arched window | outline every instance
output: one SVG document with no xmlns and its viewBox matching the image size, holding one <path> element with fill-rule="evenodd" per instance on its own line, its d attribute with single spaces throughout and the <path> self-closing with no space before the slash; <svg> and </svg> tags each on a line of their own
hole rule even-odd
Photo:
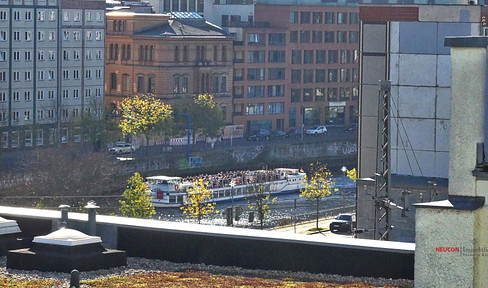
<svg viewBox="0 0 488 288">
<path fill-rule="evenodd" d="M 122 45 L 121 56 L 121 60 L 125 60 L 126 58 L 126 45 L 124 44 Z"/>
<path fill-rule="evenodd" d="M 221 82 L 220 93 L 225 94 L 227 94 L 227 75 L 223 74 L 221 76 Z"/>
<path fill-rule="evenodd" d="M 140 45 L 139 52 L 139 59 L 140 61 L 144 61 L 144 46 L 142 45 Z"/>
<path fill-rule="evenodd" d="M 118 31 L 125 31 L 123 29 L 123 25 L 121 20 L 119 20 L 118 23 Z"/>
<path fill-rule="evenodd" d="M 144 75 L 142 74 L 138 74 L 137 79 L 137 92 L 140 93 L 144 93 Z"/>
<path fill-rule="evenodd" d="M 119 48 L 118 44 L 115 44 L 114 60 L 118 60 L 119 54 Z"/>
<path fill-rule="evenodd" d="M 149 59 L 150 61 L 154 61 L 154 47 L 152 44 L 149 49 Z"/>
<path fill-rule="evenodd" d="M 174 60 L 175 62 L 179 62 L 180 58 L 179 51 L 179 46 L 175 46 L 174 53 Z"/>
<path fill-rule="evenodd" d="M 173 94 L 179 94 L 180 76 L 181 75 L 175 74 L 177 75 L 173 75 Z"/>
<path fill-rule="evenodd" d="M 130 76 L 128 74 L 124 74 L 122 79 L 123 83 L 122 82 L 123 88 L 124 91 L 129 91 L 130 89 Z"/>
<path fill-rule="evenodd" d="M 182 84 L 182 89 L 181 89 L 184 94 L 188 93 L 189 77 L 188 75 L 183 75 Z"/>
<path fill-rule="evenodd" d="M 219 75 L 215 75 L 217 74 L 213 75 L 212 88 L 212 93 L 218 93 L 219 91 Z"/>
<path fill-rule="evenodd" d="M 227 57 L 226 46 L 223 46 L 222 49 L 222 61 L 227 61 Z"/>
<path fill-rule="evenodd" d="M 187 46 L 184 46 L 183 49 L 183 60 L 184 62 L 188 61 L 188 51 Z"/>
<path fill-rule="evenodd" d="M 115 73 L 111 73 L 111 90 L 117 90 L 117 74 Z"/>
<path fill-rule="evenodd" d="M 127 45 L 126 56 L 126 60 L 130 60 L 131 58 L 131 45 L 129 44 Z"/>
<path fill-rule="evenodd" d="M 109 55 L 109 59 L 112 60 L 114 59 L 114 44 L 110 44 Z"/>
<path fill-rule="evenodd" d="M 147 61 L 149 60 L 149 54 L 148 56 L 149 52 L 148 54 L 149 50 L 149 46 L 147 45 L 146 44 L 145 49 L 144 60 Z"/>
<path fill-rule="evenodd" d="M 150 93 L 154 94 L 155 92 L 155 76 L 151 74 L 152 75 L 148 75 L 148 87 L 147 92 Z"/>
</svg>

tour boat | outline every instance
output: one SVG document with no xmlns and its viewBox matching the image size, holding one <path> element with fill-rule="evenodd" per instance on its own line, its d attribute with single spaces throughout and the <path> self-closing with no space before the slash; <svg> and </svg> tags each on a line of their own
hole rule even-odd
<svg viewBox="0 0 488 288">
<path fill-rule="evenodd" d="M 287 168 L 278 168 L 271 170 L 237 171 L 224 172 L 214 175 L 205 175 L 190 177 L 150 176 L 146 178 L 149 187 L 153 205 L 158 208 L 171 207 L 179 207 L 185 204 L 187 199 L 187 189 L 192 186 L 193 182 L 201 178 L 208 183 L 208 189 L 212 191 L 212 197 L 206 202 L 216 203 L 225 202 L 242 199 L 255 196 L 257 190 L 260 186 L 264 187 L 265 193 L 278 194 L 296 192 L 305 187 L 306 175 L 302 170 Z"/>
</svg>

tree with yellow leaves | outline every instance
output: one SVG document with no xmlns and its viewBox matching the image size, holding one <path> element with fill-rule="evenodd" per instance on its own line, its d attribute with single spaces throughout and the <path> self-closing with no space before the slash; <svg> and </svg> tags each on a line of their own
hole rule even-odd
<svg viewBox="0 0 488 288">
<path fill-rule="evenodd" d="M 120 210 L 125 217 L 144 218 L 149 218 L 156 213 L 153 205 L 151 201 L 151 196 L 148 187 L 144 182 L 144 180 L 140 174 L 136 172 L 133 176 L 129 178 L 127 187 L 123 194 L 124 200 L 118 200 L 121 205 Z"/>
<path fill-rule="evenodd" d="M 254 194 L 250 200 L 248 200 L 249 205 L 248 206 L 250 210 L 256 210 L 258 218 L 260 222 L 260 227 L 262 231 L 264 224 L 264 220 L 265 216 L 269 214 L 270 204 L 274 204 L 278 198 L 276 197 L 271 198 L 271 194 L 270 191 L 265 191 L 265 187 L 257 182 L 255 185 L 249 187 L 248 189 L 253 189 L 253 194 Z"/>
<path fill-rule="evenodd" d="M 305 179 L 305 188 L 301 189 L 300 197 L 304 197 L 311 200 L 315 200 L 316 208 L 316 228 L 319 229 L 319 208 L 320 200 L 330 195 L 333 189 L 334 184 L 335 184 L 332 180 L 332 176 L 331 172 L 327 169 L 326 165 L 316 162 L 318 163 L 311 163 L 309 170 Z"/>
<path fill-rule="evenodd" d="M 209 183 L 208 181 L 203 181 L 203 179 L 197 179 L 187 190 L 187 198 L 183 206 L 179 208 L 190 218 L 197 219 L 199 225 L 202 218 L 211 214 L 214 213 L 216 203 L 211 203 L 207 201 L 211 199 L 213 192 L 207 188 Z"/>
<path fill-rule="evenodd" d="M 357 177 L 357 173 L 356 168 L 354 168 L 350 170 L 347 170 L 347 177 L 355 182 L 356 182 Z"/>
<path fill-rule="evenodd" d="M 171 131 L 172 121 L 172 107 L 163 103 L 161 100 L 157 99 L 154 95 L 139 94 L 133 96 L 124 98 L 121 104 L 122 114 L 119 125 L 124 135 L 129 134 L 135 134 L 133 135 L 143 134 L 146 139 L 147 147 L 149 142 L 150 137 L 158 133 L 163 133 Z"/>
</svg>

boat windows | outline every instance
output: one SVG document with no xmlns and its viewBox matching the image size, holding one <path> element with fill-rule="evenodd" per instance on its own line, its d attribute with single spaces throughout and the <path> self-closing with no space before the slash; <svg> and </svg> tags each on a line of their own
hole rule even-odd
<svg viewBox="0 0 488 288">
<path fill-rule="evenodd" d="M 175 202 L 181 203 L 185 200 L 183 200 L 183 195 L 179 196 L 177 196 L 177 201 Z"/>
<path fill-rule="evenodd" d="M 230 196 L 231 193 L 229 192 L 231 192 L 230 189 L 226 189 L 225 191 L 225 195 L 226 197 Z"/>
<path fill-rule="evenodd" d="M 176 203 L 176 196 L 169 196 L 169 203 Z"/>
</svg>

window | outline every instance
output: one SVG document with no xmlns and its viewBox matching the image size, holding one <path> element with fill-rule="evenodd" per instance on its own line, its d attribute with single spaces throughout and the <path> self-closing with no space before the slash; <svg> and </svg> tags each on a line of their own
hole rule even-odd
<svg viewBox="0 0 488 288">
<path fill-rule="evenodd" d="M 179 92 L 179 88 L 180 76 L 178 75 L 174 75 L 173 78 L 173 92 L 174 94 L 178 94 Z"/>
<path fill-rule="evenodd" d="M 268 62 L 271 63 L 285 63 L 286 59 L 286 54 L 284 50 L 270 50 L 268 53 Z"/>
<path fill-rule="evenodd" d="M 290 31 L 290 43 L 298 43 L 298 31 Z"/>
<path fill-rule="evenodd" d="M 340 70 L 340 82 L 350 82 L 350 69 L 342 68 Z"/>
<path fill-rule="evenodd" d="M 313 69 L 305 69 L 303 72 L 303 83 L 313 83 L 314 78 L 312 77 L 314 76 Z"/>
<path fill-rule="evenodd" d="M 251 68 L 247 69 L 247 80 L 265 80 L 265 69 L 263 68 Z"/>
<path fill-rule="evenodd" d="M 24 36 L 25 40 L 26 41 L 31 41 L 32 39 L 32 32 L 30 31 L 25 31 L 25 38 Z"/>
<path fill-rule="evenodd" d="M 25 61 L 31 61 L 31 51 L 25 51 L 24 53 L 24 57 Z"/>
<path fill-rule="evenodd" d="M 148 78 L 148 88 L 147 92 L 150 93 L 154 93 L 155 91 L 155 76 L 153 75 L 149 75 Z"/>
<path fill-rule="evenodd" d="M 294 68 L 291 72 L 291 82 L 294 83 L 301 83 L 301 70 L 294 70 Z"/>
<path fill-rule="evenodd" d="M 70 20 L 69 13 L 69 11 L 64 11 L 63 14 L 63 21 L 67 22 L 68 21 Z"/>
<path fill-rule="evenodd" d="M 13 40 L 16 41 L 20 41 L 20 32 L 18 31 L 14 31 L 13 34 Z"/>
<path fill-rule="evenodd" d="M 6 51 L 0 51 L 0 61 L 2 62 L 7 61 L 7 55 Z"/>
<path fill-rule="evenodd" d="M 246 114 L 249 115 L 260 115 L 264 114 L 264 103 L 248 103 L 246 107 Z"/>
<path fill-rule="evenodd" d="M 337 24 L 348 24 L 347 19 L 347 13 L 345 12 L 338 12 L 337 15 Z"/>
<path fill-rule="evenodd" d="M 92 40 L 92 31 L 86 31 L 86 32 L 85 36 L 86 35 L 85 39 L 88 40 Z"/>
<path fill-rule="evenodd" d="M 48 99 L 54 99 L 55 95 L 55 91 L 53 90 L 49 90 L 48 93 Z"/>
<path fill-rule="evenodd" d="M 92 70 L 88 69 L 86 70 L 85 71 L 85 79 L 90 79 L 92 78 L 91 71 Z"/>
<path fill-rule="evenodd" d="M 26 11 L 25 14 L 25 20 L 27 21 L 31 21 L 32 19 L 32 15 L 31 11 Z"/>
<path fill-rule="evenodd" d="M 73 98 L 79 98 L 79 89 L 73 89 Z"/>
<path fill-rule="evenodd" d="M 38 70 L 38 80 L 42 80 L 40 81 L 44 80 L 44 71 L 40 70 L 39 72 Z"/>
<path fill-rule="evenodd" d="M 249 33 L 248 36 L 248 45 L 265 45 L 265 35 L 267 34 L 261 33 Z"/>
<path fill-rule="evenodd" d="M 96 33 L 95 40 L 99 41 L 103 40 L 103 36 L 102 31 L 97 31 L 96 30 L 95 35 Z"/>
<path fill-rule="evenodd" d="M 292 64 L 301 64 L 302 62 L 301 58 L 302 56 L 302 51 L 300 50 L 292 50 Z"/>
<path fill-rule="evenodd" d="M 300 12 L 300 24 L 310 24 L 311 19 L 310 16 L 311 13 L 309 12 Z"/>
<path fill-rule="evenodd" d="M 279 102 L 275 103 L 268 103 L 267 106 L 267 114 L 282 114 L 284 111 L 284 103 L 282 102 Z"/>
<path fill-rule="evenodd" d="M 359 32 L 357 31 L 350 31 L 349 34 L 349 43 L 358 43 L 359 41 Z"/>
<path fill-rule="evenodd" d="M 284 46 L 286 43 L 286 34 L 284 33 L 270 33 L 268 37 L 269 37 L 268 41 L 269 45 L 280 46 Z"/>
<path fill-rule="evenodd" d="M 13 93 L 13 101 L 20 101 L 20 92 L 16 91 L 14 92 Z"/>
<path fill-rule="evenodd" d="M 111 86 L 110 86 L 112 90 L 117 90 L 117 74 L 115 73 L 111 73 Z"/>
<path fill-rule="evenodd" d="M 323 40 L 322 35 L 323 35 L 322 31 L 312 31 L 312 42 L 315 43 L 322 43 Z"/>
<path fill-rule="evenodd" d="M 128 74 L 124 74 L 122 78 L 123 84 L 123 90 L 125 91 L 129 91 L 130 89 L 130 78 Z"/>
<path fill-rule="evenodd" d="M 78 50 L 74 50 L 73 53 L 73 59 L 75 60 L 79 60 L 80 58 L 80 51 Z"/>
<path fill-rule="evenodd" d="M 313 94 L 313 89 L 307 88 L 309 89 L 303 89 L 303 102 L 311 102 L 313 101 L 313 97 L 312 92 Z"/>
<path fill-rule="evenodd" d="M 359 14 L 355 12 L 351 13 L 350 12 L 349 17 L 350 19 L 349 24 L 359 24 Z"/>
<path fill-rule="evenodd" d="M 294 24 L 298 23 L 298 12 L 290 12 L 290 24 Z"/>
<path fill-rule="evenodd" d="M 11 134 L 11 147 L 14 148 L 18 147 L 19 145 L 19 132 L 17 131 L 12 131 Z M 19 118 L 19 112 L 13 112 L 13 120 L 18 120 Z"/>
<path fill-rule="evenodd" d="M 119 49 L 118 44 L 115 44 L 114 47 L 114 53 L 113 57 L 114 55 L 114 60 L 118 60 L 119 54 Z"/>
<path fill-rule="evenodd" d="M 38 109 L 37 112 L 37 119 L 44 119 L 44 110 L 40 109 Z"/>
<path fill-rule="evenodd" d="M 182 93 L 188 93 L 189 76 L 188 75 L 184 75 L 183 78 L 182 89 Z M 226 79 L 224 75 L 222 78 L 221 88 L 221 92 L 224 92 L 225 94 L 226 88 Z"/>
<path fill-rule="evenodd" d="M 18 71 L 14 71 L 13 74 L 13 81 L 20 81 L 20 72 Z"/>
<path fill-rule="evenodd" d="M 329 50 L 328 55 L 328 64 L 333 64 L 338 63 L 338 51 L 336 50 Z"/>
<path fill-rule="evenodd" d="M 49 17 L 48 15 L 49 21 L 50 21 L 52 22 L 56 20 L 56 15 L 55 11 L 49 11 Z"/>
<path fill-rule="evenodd" d="M 340 90 L 340 101 L 345 101 L 349 100 L 350 96 L 350 88 L 348 87 L 341 87 Z"/>
<path fill-rule="evenodd" d="M 101 22 L 103 21 L 103 16 L 101 12 L 97 12 L 96 17 L 96 21 Z"/>
<path fill-rule="evenodd" d="M 88 22 L 91 22 L 92 20 L 92 13 L 90 12 L 86 12 L 85 16 L 85 20 Z"/>
<path fill-rule="evenodd" d="M 0 72 L 0 82 L 5 82 L 6 80 L 6 72 L 2 71 L 4 72 Z"/>
<path fill-rule="evenodd" d="M 73 20 L 76 21 L 80 21 L 80 16 L 81 16 L 79 11 L 75 11 L 73 15 Z"/>
<path fill-rule="evenodd" d="M 96 54 L 96 58 L 97 60 L 101 60 L 103 56 L 102 50 L 98 50 L 94 53 Z M 128 58 L 126 59 L 130 59 L 130 53 L 127 54 Z M 129 49 L 130 45 L 129 44 L 127 49 Z"/>
<path fill-rule="evenodd" d="M 5 31 L 0 31 L 0 41 L 7 41 L 7 32 Z"/>
<path fill-rule="evenodd" d="M 55 32 L 53 31 L 49 31 L 49 41 L 55 41 L 56 37 L 55 36 Z"/>
<path fill-rule="evenodd" d="M 291 92 L 291 101 L 292 103 L 301 102 L 301 89 L 292 89 Z"/>
<path fill-rule="evenodd" d="M 97 97 L 101 97 L 102 93 L 101 92 L 101 88 L 96 88 L 95 91 L 95 96 Z"/>
<path fill-rule="evenodd" d="M 55 60 L 55 51 L 50 50 L 48 51 L 49 59 L 50 60 Z"/>
<path fill-rule="evenodd" d="M 212 92 L 214 93 L 218 93 L 219 91 L 218 92 L 219 86 L 219 76 L 217 75 L 213 75 L 212 80 Z"/>
<path fill-rule="evenodd" d="M 68 31 L 64 30 L 63 33 L 63 40 L 69 40 L 70 36 L 70 31 Z"/>
<path fill-rule="evenodd" d="M 269 68 L 268 71 L 268 80 L 284 80 L 285 78 L 285 68 Z"/>
<path fill-rule="evenodd" d="M 300 43 L 310 43 L 310 31 L 300 31 Z"/>
<path fill-rule="evenodd" d="M 36 145 L 41 146 L 39 145 L 43 145 L 44 134 L 43 131 L 45 130 L 40 129 L 38 130 L 37 131 Z M 40 112 L 43 112 L 43 110 L 40 110 Z M 42 116 L 43 117 L 39 119 L 41 119 L 45 118 Z"/>
<path fill-rule="evenodd" d="M 142 93 L 144 90 L 144 77 L 142 76 L 138 76 L 137 79 L 137 92 Z"/>
<path fill-rule="evenodd" d="M 291 127 L 295 127 L 296 125 L 296 108 L 290 108 L 289 111 L 289 126 Z"/>
<path fill-rule="evenodd" d="M 3 21 L 8 20 L 7 15 L 7 11 L 3 10 L 0 10 L 0 21 Z"/>
<path fill-rule="evenodd" d="M 325 24 L 334 24 L 335 22 L 335 12 L 325 12 Z"/>
<path fill-rule="evenodd" d="M 338 73 L 337 69 L 329 69 L 328 72 L 328 82 L 333 83 L 333 82 L 337 82 L 338 80 Z"/>
<path fill-rule="evenodd" d="M 80 36 L 80 31 L 73 31 L 73 39 L 77 41 L 79 41 L 81 37 Z"/>
<path fill-rule="evenodd" d="M 188 50 L 187 46 L 184 46 L 183 49 L 183 60 L 184 62 L 188 61 L 189 56 L 188 54 Z M 222 60 L 225 61 L 226 61 L 226 54 L 225 47 L 224 45 L 222 52 Z"/>
<path fill-rule="evenodd" d="M 97 69 L 96 68 L 95 73 L 96 76 L 94 76 L 98 79 L 101 79 L 102 77 L 101 69 Z"/>
<path fill-rule="evenodd" d="M 85 96 L 84 94 L 85 98 L 91 98 L 91 89 L 87 88 L 86 90 L 85 88 Z"/>
<path fill-rule="evenodd" d="M 265 86 L 248 86 L 247 89 L 247 97 L 250 98 L 263 98 L 265 93 Z"/>
<path fill-rule="evenodd" d="M 68 99 L 69 97 L 69 90 L 65 89 L 62 91 L 62 98 L 64 99 Z"/>
<path fill-rule="evenodd" d="M 37 93 L 37 100 L 44 100 L 44 91 L 40 90 L 38 90 Z"/>
<path fill-rule="evenodd" d="M 63 80 L 65 80 L 69 79 L 69 70 L 63 70 Z"/>
<path fill-rule="evenodd" d="M 44 31 L 38 31 L 38 36 L 37 34 L 38 38 L 37 36 L 38 41 L 44 41 L 44 35 L 45 35 Z"/>
<path fill-rule="evenodd" d="M 6 102 L 6 92 L 0 92 L 0 102 Z"/>
<path fill-rule="evenodd" d="M 43 11 L 38 11 L 38 21 L 44 21 L 45 19 L 45 12 Z"/>
<path fill-rule="evenodd" d="M 323 13 L 321 12 L 313 12 L 313 24 L 322 24 L 323 20 Z"/>
<path fill-rule="evenodd" d="M 248 51 L 248 63 L 264 63 L 265 61 L 265 51 Z"/>
<path fill-rule="evenodd" d="M 56 76 L 55 78 L 56 73 L 55 75 L 55 70 L 49 70 L 48 73 L 48 80 L 55 80 Z"/>
<path fill-rule="evenodd" d="M 337 43 L 347 43 L 347 32 L 345 31 L 338 31 L 337 34 Z"/>
<path fill-rule="evenodd" d="M 269 85 L 268 88 L 268 97 L 283 97 L 284 95 L 284 85 Z"/>
<path fill-rule="evenodd" d="M 31 92 L 29 91 L 25 91 L 24 94 L 24 100 L 27 101 L 31 101 Z"/>
<path fill-rule="evenodd" d="M 315 78 L 315 82 L 318 83 L 324 83 L 325 81 L 325 69 L 316 69 L 315 75 L 316 74 Z"/>
<path fill-rule="evenodd" d="M 351 51 L 349 50 L 341 50 L 341 55 L 340 60 L 341 58 L 341 64 L 347 64 L 351 63 Z"/>
<path fill-rule="evenodd" d="M 304 64 L 313 64 L 314 60 L 314 50 L 305 50 L 304 53 Z"/>
<path fill-rule="evenodd" d="M 352 71 L 352 75 L 351 79 L 352 77 L 352 82 L 358 82 L 358 73 L 357 69 L 353 68 Z"/>
<path fill-rule="evenodd" d="M 325 63 L 325 50 L 316 50 L 316 64 L 321 64 Z"/>
<path fill-rule="evenodd" d="M 316 88 L 315 91 L 315 101 L 321 101 L 319 102 L 325 101 L 325 88 Z"/>
</svg>

